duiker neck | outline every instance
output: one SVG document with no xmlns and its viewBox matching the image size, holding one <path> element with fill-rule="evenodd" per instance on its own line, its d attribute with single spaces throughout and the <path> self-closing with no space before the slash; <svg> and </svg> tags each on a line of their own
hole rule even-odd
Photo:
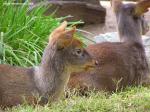
<svg viewBox="0 0 150 112">
<path fill-rule="evenodd" d="M 132 18 L 127 19 L 129 18 L 122 16 L 124 17 L 122 17 L 117 20 L 118 22 L 118 31 L 121 42 L 136 42 L 141 43 L 142 42 L 140 28 L 141 26 L 137 23 L 132 20 L 130 19 Z"/>
<path fill-rule="evenodd" d="M 64 87 L 69 79 L 69 74 L 66 66 L 67 66 L 66 60 L 64 59 L 63 58 L 62 54 L 57 51 L 57 46 L 52 44 L 51 44 L 46 47 L 46 48 L 43 55 L 41 65 L 35 69 L 35 80 L 37 87 L 39 90 L 41 95 L 46 96 L 46 95 L 54 97 L 56 96 L 60 96 L 57 94 L 61 94 L 61 93 L 64 89 Z"/>
</svg>

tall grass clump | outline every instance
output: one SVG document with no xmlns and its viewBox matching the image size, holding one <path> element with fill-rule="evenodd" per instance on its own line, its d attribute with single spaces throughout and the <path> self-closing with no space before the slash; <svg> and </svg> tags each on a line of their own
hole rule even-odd
<svg viewBox="0 0 150 112">
<path fill-rule="evenodd" d="M 14 5 L 11 1 L 1 0 L 0 1 L 0 63 L 4 63 L 13 65 L 26 66 L 31 66 L 39 63 L 43 50 L 44 47 L 47 41 L 48 36 L 52 31 L 55 27 L 59 25 L 59 21 L 51 16 L 44 16 L 44 12 L 46 11 L 48 7 L 40 7 L 36 8 L 31 12 L 29 14 L 28 8 L 29 10 L 29 6 L 27 2 L 23 4 L 19 5 Z"/>
</svg>

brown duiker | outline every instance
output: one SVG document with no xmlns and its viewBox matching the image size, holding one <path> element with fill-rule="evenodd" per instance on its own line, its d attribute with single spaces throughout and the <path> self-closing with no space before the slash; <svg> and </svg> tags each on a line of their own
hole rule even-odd
<svg viewBox="0 0 150 112">
<path fill-rule="evenodd" d="M 71 72 L 77 72 L 92 69 L 95 63 L 87 51 L 83 48 L 83 43 L 74 37 L 74 34 L 76 31 L 75 27 L 69 30 L 66 30 L 67 24 L 67 22 L 63 22 L 62 24 L 51 33 L 48 44 L 44 51 L 41 63 L 40 65 L 36 67 L 24 68 L 20 67 L 16 67 L 8 65 L 1 64 L 0 67 L 0 106 L 5 107 L 9 107 L 20 104 L 24 103 L 24 101 L 30 104 L 41 104 L 41 105 L 58 100 L 62 93 L 63 93 L 65 86 L 66 86 L 70 76 Z"/>
<path fill-rule="evenodd" d="M 99 90 L 113 92 L 117 90 L 120 90 L 128 86 L 137 86 L 141 84 L 145 84 L 147 82 L 149 75 L 148 76 L 149 72 L 148 64 L 146 59 L 144 47 L 141 40 L 141 35 L 147 32 L 148 31 L 148 27 L 146 22 L 144 19 L 143 14 L 148 11 L 148 9 L 150 6 L 150 0 L 144 0 L 139 2 L 135 4 L 123 4 L 121 0 L 112 0 L 111 2 L 114 12 L 116 16 L 117 20 L 118 31 L 121 42 L 106 42 L 88 46 L 87 50 L 92 56 L 94 58 L 97 60 L 97 66 L 93 72 L 88 72 L 72 73 L 69 81 L 68 86 L 71 89 L 75 88 L 81 90 L 82 93 L 86 90 Z"/>
</svg>

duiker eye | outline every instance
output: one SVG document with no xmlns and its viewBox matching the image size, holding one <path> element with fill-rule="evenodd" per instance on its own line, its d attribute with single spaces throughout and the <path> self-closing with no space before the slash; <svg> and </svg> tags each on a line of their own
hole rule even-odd
<svg viewBox="0 0 150 112">
<path fill-rule="evenodd" d="M 77 54 L 81 54 L 82 53 L 81 49 L 77 49 L 76 52 Z"/>
<path fill-rule="evenodd" d="M 76 49 L 76 54 L 81 54 L 82 52 L 82 50 L 80 49 Z"/>
<path fill-rule="evenodd" d="M 72 53 L 77 56 L 82 56 L 83 52 L 82 49 L 74 49 L 76 50 Z"/>
</svg>

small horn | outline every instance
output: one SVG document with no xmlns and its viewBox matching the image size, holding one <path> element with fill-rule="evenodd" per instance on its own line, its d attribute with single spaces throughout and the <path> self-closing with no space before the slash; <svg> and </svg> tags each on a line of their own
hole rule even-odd
<svg viewBox="0 0 150 112">
<path fill-rule="evenodd" d="M 148 9 L 150 6 L 150 0 L 143 0 L 139 1 L 136 5 L 135 11 L 135 15 L 138 15 L 139 16 L 148 11 Z"/>
</svg>

